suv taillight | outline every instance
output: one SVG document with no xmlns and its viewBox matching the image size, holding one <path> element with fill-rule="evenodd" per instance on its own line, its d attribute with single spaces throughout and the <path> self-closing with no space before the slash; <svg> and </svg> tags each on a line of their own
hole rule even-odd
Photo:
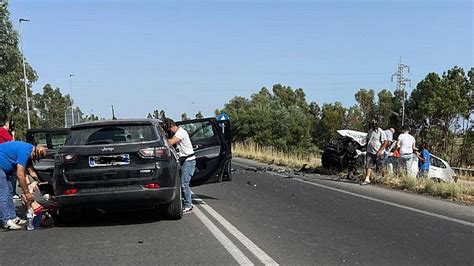
<svg viewBox="0 0 474 266">
<path fill-rule="evenodd" d="M 66 154 L 59 154 L 59 153 L 55 155 L 55 164 L 64 164 L 73 163 L 77 161 L 77 155 L 75 154 L 70 153 Z"/>
<path fill-rule="evenodd" d="M 138 153 L 139 151 L 140 156 L 147 158 L 155 158 L 164 159 L 169 157 L 170 156 L 170 152 L 168 148 L 164 147 L 156 147 L 154 148 L 147 148 L 139 149 Z"/>
</svg>

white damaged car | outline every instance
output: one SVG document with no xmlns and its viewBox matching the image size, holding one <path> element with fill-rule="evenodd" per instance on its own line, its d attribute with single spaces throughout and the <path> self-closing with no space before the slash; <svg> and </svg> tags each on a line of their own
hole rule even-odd
<svg viewBox="0 0 474 266">
<path fill-rule="evenodd" d="M 446 161 L 430 153 L 430 167 L 428 177 L 438 181 L 440 181 L 448 183 L 455 182 L 455 172 L 449 165 Z M 336 131 L 342 136 L 351 138 L 355 141 L 362 147 L 366 147 L 366 139 L 367 133 L 362 132 L 353 130 L 340 130 Z M 412 166 L 411 171 L 408 172 L 409 176 L 416 177 L 418 172 L 418 158 L 414 157 L 414 162 Z M 388 161 L 388 165 L 389 171 L 393 171 L 393 164 L 396 163 L 397 158 L 392 157 L 393 153 L 389 153 Z M 365 155 L 365 151 L 357 150 L 358 156 Z"/>
</svg>

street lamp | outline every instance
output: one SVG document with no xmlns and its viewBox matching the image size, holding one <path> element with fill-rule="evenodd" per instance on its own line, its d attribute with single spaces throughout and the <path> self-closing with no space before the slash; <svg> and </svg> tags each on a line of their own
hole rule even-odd
<svg viewBox="0 0 474 266">
<path fill-rule="evenodd" d="M 71 102 L 71 111 L 72 125 L 74 125 L 75 124 L 74 115 L 73 101 L 72 96 L 72 77 L 76 76 L 73 74 L 69 74 L 69 86 Z"/>
<path fill-rule="evenodd" d="M 27 117 L 28 129 L 31 129 L 31 124 L 29 108 L 29 101 L 27 83 L 25 58 L 23 50 L 22 28 L 22 22 L 28 22 L 31 20 L 27 19 L 21 18 L 19 19 L 20 39 L 20 47 L 22 56 L 23 64 L 24 83 L 25 93 L 26 105 Z"/>
</svg>

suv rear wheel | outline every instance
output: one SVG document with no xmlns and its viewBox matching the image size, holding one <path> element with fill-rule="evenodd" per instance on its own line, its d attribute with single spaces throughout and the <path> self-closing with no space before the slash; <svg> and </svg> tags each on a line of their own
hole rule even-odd
<svg viewBox="0 0 474 266">
<path fill-rule="evenodd" d="M 181 183 L 181 179 L 178 179 L 178 185 L 175 190 L 175 196 L 173 200 L 169 203 L 165 205 L 162 206 L 162 210 L 163 214 L 166 219 L 174 220 L 178 220 L 182 218 L 183 214 L 182 200 Z"/>
</svg>

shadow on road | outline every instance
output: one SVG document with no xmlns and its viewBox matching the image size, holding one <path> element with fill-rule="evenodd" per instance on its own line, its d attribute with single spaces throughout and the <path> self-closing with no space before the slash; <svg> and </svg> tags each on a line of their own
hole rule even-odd
<svg viewBox="0 0 474 266">
<path fill-rule="evenodd" d="M 84 210 L 80 212 L 68 214 L 67 217 L 58 217 L 56 225 L 58 227 L 85 227 L 108 226 L 112 226 L 136 224 L 142 224 L 153 223 L 164 219 L 158 209 L 123 210 L 112 209 L 108 210 L 97 209 L 99 210 Z"/>
</svg>

